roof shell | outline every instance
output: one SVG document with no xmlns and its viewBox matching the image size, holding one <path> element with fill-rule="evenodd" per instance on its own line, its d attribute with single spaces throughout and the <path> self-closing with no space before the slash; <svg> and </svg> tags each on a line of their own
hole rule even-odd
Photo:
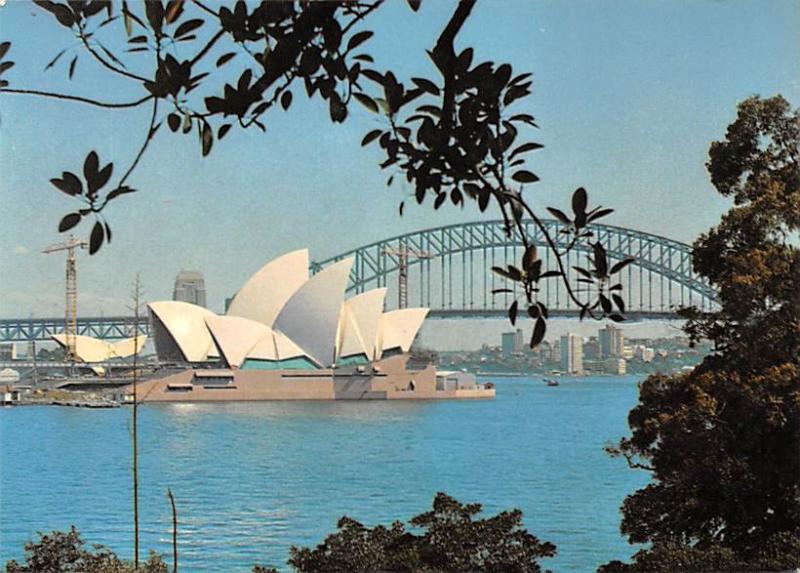
<svg viewBox="0 0 800 573">
<path fill-rule="evenodd" d="M 380 352 L 399 347 L 404 352 L 408 352 L 429 311 L 427 308 L 410 308 L 394 310 L 384 313 L 381 319 L 378 347 Z"/>
<path fill-rule="evenodd" d="M 387 288 L 378 288 L 355 296 L 343 302 L 337 339 L 337 358 L 350 356 L 363 353 L 369 360 L 375 359 L 375 352 Z"/>
<path fill-rule="evenodd" d="M 285 304 L 308 279 L 309 256 L 307 248 L 285 254 L 269 262 L 247 280 L 235 296 L 228 309 L 227 315 L 247 318 L 272 327 Z"/>
<path fill-rule="evenodd" d="M 212 311 L 196 305 L 179 301 L 161 301 L 148 304 L 149 309 L 156 315 L 173 339 L 181 351 L 185 359 L 190 362 L 203 362 L 211 355 L 216 354 L 216 348 L 205 323 L 205 319 L 215 315 Z M 159 336 L 158 330 L 155 336 Z"/>
<path fill-rule="evenodd" d="M 79 335 L 75 335 L 75 353 L 77 358 L 84 362 L 102 362 L 108 360 L 112 355 L 112 346 L 107 342 L 103 340 L 91 337 Z M 52 339 L 65 348 L 67 347 L 66 336 L 64 333 L 52 335 Z"/>
<path fill-rule="evenodd" d="M 327 267 L 312 277 L 299 288 L 286 303 L 275 321 L 274 326 L 307 352 L 309 357 L 323 367 L 329 366 L 335 359 L 336 338 L 343 300 L 353 260 L 348 258 Z"/>
</svg>

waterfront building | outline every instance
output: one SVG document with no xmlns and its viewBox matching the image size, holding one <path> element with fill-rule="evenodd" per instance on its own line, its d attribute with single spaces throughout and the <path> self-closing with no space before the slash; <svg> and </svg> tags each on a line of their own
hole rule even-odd
<svg viewBox="0 0 800 573">
<path fill-rule="evenodd" d="M 383 311 L 387 288 L 379 288 L 345 299 L 353 258 L 341 260 L 310 276 L 308 250 L 301 250 L 286 254 L 268 263 L 253 275 L 234 296 L 225 315 L 218 315 L 198 305 L 180 301 L 161 301 L 148 304 L 155 348 L 160 361 L 170 365 L 158 378 L 145 382 L 142 394 L 147 401 L 316 399 L 382 399 L 481 398 L 494 396 L 494 389 L 459 381 L 456 387 L 442 383 L 431 361 L 410 354 L 411 347 L 429 311 L 426 307 Z"/>
<path fill-rule="evenodd" d="M 15 342 L 4 342 L 0 344 L 0 361 L 5 362 L 12 361 L 17 359 L 17 348 Z"/>
<path fill-rule="evenodd" d="M 634 357 L 644 362 L 650 362 L 654 359 L 655 355 L 654 349 L 641 344 L 633 346 L 633 353 Z"/>
<path fill-rule="evenodd" d="M 184 302 L 203 307 L 206 307 L 206 291 L 203 273 L 196 271 L 190 271 L 182 270 L 176 277 L 174 287 L 172 300 Z"/>
<path fill-rule="evenodd" d="M 567 374 L 575 374 L 579 375 L 583 374 L 583 340 L 581 336 L 573 333 L 569 333 L 561 338 L 560 344 L 561 354 L 561 371 Z"/>
<path fill-rule="evenodd" d="M 513 354 L 521 354 L 525 346 L 524 335 L 522 329 L 518 329 L 514 332 L 507 332 L 502 334 L 502 352 L 504 356 L 509 356 Z"/>
<path fill-rule="evenodd" d="M 604 372 L 607 374 L 618 375 L 622 375 L 626 374 L 626 370 L 627 364 L 626 360 L 622 358 L 610 357 L 603 362 L 604 366 Z"/>
<path fill-rule="evenodd" d="M 609 324 L 598 332 L 600 359 L 606 359 L 612 357 L 623 357 L 624 337 L 622 329 L 612 324 Z"/>
</svg>

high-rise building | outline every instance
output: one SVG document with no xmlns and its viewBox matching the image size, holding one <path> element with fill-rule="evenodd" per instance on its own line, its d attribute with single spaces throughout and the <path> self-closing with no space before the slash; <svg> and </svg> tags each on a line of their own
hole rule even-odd
<svg viewBox="0 0 800 573">
<path fill-rule="evenodd" d="M 177 276 L 175 280 L 173 295 L 173 300 L 185 302 L 204 307 L 206 307 L 206 291 L 203 274 L 198 271 L 188 271 L 182 270 Z"/>
<path fill-rule="evenodd" d="M 522 329 L 517 329 L 516 332 L 508 332 L 502 334 L 502 353 L 507 356 L 509 355 L 521 353 L 524 348 L 524 337 Z"/>
<path fill-rule="evenodd" d="M 600 359 L 605 359 L 613 357 L 623 357 L 624 337 L 622 329 L 610 324 L 604 328 L 599 330 L 598 335 L 599 341 Z"/>
<path fill-rule="evenodd" d="M 583 340 L 581 336 L 573 333 L 569 333 L 561 338 L 560 346 L 561 352 L 561 371 L 568 374 L 583 374 Z"/>
</svg>

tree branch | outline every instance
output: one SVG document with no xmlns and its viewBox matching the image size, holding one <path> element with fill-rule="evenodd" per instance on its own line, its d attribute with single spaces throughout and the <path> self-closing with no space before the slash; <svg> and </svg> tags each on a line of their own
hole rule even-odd
<svg viewBox="0 0 800 573">
<path fill-rule="evenodd" d="M 118 74 L 140 82 L 146 81 L 146 78 L 137 75 L 117 67 L 109 63 L 96 52 L 89 43 L 82 28 L 79 35 L 84 46 L 91 55 L 102 65 L 108 69 Z"/>
<path fill-rule="evenodd" d="M 133 102 L 117 103 L 104 102 L 84 97 L 36 90 L 5 88 L 1 88 L 0 92 L 5 93 L 29 95 L 33 95 L 58 99 L 73 101 L 110 109 L 131 108 L 136 107 L 154 97 L 151 94 Z"/>
</svg>

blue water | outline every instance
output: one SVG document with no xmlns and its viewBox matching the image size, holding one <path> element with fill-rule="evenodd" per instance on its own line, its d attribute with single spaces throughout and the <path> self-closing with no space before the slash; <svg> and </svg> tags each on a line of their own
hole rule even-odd
<svg viewBox="0 0 800 573">
<path fill-rule="evenodd" d="M 558 556 L 543 563 L 555 571 L 593 571 L 601 562 L 630 556 L 635 550 L 619 533 L 619 506 L 626 495 L 646 483 L 647 475 L 628 469 L 623 460 L 608 458 L 601 447 L 627 433 L 626 415 L 637 399 L 636 377 L 563 379 L 560 387 L 547 387 L 538 379 L 497 379 L 497 398 L 492 401 L 390 402 L 316 402 L 147 405 L 140 408 L 140 500 L 143 555 L 150 548 L 170 556 L 171 520 L 166 490 L 172 488 L 178 506 L 181 572 L 248 571 L 255 562 L 284 568 L 290 545 L 314 545 L 335 529 L 336 520 L 345 513 L 369 525 L 407 519 L 428 509 L 436 491 L 444 491 L 464 502 L 481 502 L 488 514 L 516 506 L 523 510 L 525 526 L 541 539 L 557 544 Z M 19 407 L 0 410 L 0 558 L 22 558 L 22 546 L 34 533 L 76 525 L 90 543 L 102 543 L 126 558 L 132 555 L 132 509 L 130 475 L 130 409 L 94 410 L 52 407 Z"/>
</svg>

